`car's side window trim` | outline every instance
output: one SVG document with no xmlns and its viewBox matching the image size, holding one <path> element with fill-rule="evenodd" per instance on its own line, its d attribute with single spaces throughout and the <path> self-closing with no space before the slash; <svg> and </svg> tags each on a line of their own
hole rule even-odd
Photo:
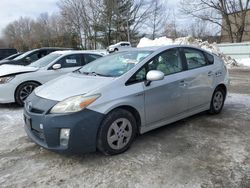
<svg viewBox="0 0 250 188">
<path fill-rule="evenodd" d="M 146 72 L 148 72 L 148 67 L 147 65 L 156 58 L 164 53 L 168 52 L 167 51 L 176 49 L 178 52 L 180 56 L 181 60 L 182 67 L 182 71 L 177 72 L 166 75 L 164 77 L 175 74 L 180 73 L 186 70 L 185 68 L 186 66 L 183 58 L 182 55 L 180 48 L 181 47 L 174 47 L 176 48 L 171 48 L 164 51 L 158 54 L 153 57 L 138 69 L 125 83 L 125 86 L 127 86 L 139 83 L 144 82 L 146 81 L 144 77 L 144 80 L 133 81 L 133 82 L 130 81 L 132 77 L 133 77 L 145 67 L 146 68 Z"/>
</svg>

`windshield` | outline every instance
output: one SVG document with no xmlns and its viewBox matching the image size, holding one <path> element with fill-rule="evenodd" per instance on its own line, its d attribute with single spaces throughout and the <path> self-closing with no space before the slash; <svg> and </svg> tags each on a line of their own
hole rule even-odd
<svg viewBox="0 0 250 188">
<path fill-rule="evenodd" d="M 153 52 L 151 51 L 130 51 L 126 52 L 121 52 L 106 56 L 96 60 L 93 62 L 86 65 L 79 70 L 80 73 L 86 74 L 90 74 L 102 76 L 113 77 L 118 77 L 124 74 L 134 67 L 136 64 L 140 62 L 145 58 Z"/>
<path fill-rule="evenodd" d="M 25 57 L 35 51 L 37 50 L 34 50 L 26 52 L 19 56 L 13 59 L 15 60 L 19 60 Z"/>
<path fill-rule="evenodd" d="M 46 56 L 45 56 L 42 58 L 38 60 L 33 63 L 32 63 L 29 65 L 28 66 L 41 68 L 46 66 L 48 65 L 59 57 L 63 55 L 61 54 L 55 53 L 51 53 L 53 54 L 50 54 Z"/>
</svg>

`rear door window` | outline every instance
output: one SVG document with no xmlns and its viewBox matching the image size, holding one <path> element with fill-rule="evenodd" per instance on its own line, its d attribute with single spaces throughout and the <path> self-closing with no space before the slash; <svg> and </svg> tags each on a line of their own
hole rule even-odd
<svg viewBox="0 0 250 188">
<path fill-rule="evenodd" d="M 184 48 L 184 50 L 183 50 L 186 60 L 189 71 L 191 69 L 199 68 L 207 65 L 207 61 L 205 57 L 203 52 L 202 51 L 190 48 Z"/>
<path fill-rule="evenodd" d="M 126 47 L 124 46 L 129 46 L 131 44 L 127 43 L 121 43 L 121 46 Z"/>
</svg>

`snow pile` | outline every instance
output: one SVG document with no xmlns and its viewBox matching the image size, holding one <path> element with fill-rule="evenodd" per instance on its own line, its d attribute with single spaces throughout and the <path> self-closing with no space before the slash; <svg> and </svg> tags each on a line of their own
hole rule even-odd
<svg viewBox="0 0 250 188">
<path fill-rule="evenodd" d="M 245 58 L 243 59 L 238 59 L 240 60 L 237 59 L 238 64 L 242 66 L 249 67 L 250 67 L 250 58 Z"/>
<path fill-rule="evenodd" d="M 188 36 L 189 37 L 183 37 L 175 39 L 175 40 L 165 37 L 155 38 L 157 39 L 153 40 L 146 38 L 142 38 L 137 46 L 138 47 L 148 47 L 155 46 L 174 45 L 190 45 L 201 48 L 210 52 L 222 58 L 226 64 L 227 66 L 231 67 L 238 66 L 238 65 L 237 61 L 229 56 L 224 55 L 226 54 L 221 53 L 216 43 L 212 43 L 211 45 L 208 41 L 203 41 L 200 39 L 196 39 L 192 37 Z"/>
</svg>

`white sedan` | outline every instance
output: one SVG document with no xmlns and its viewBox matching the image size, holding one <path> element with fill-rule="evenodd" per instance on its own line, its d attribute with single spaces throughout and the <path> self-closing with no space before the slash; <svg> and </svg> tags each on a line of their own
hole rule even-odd
<svg viewBox="0 0 250 188">
<path fill-rule="evenodd" d="M 0 66 L 0 103 L 10 103 L 15 102 L 19 104 L 19 105 L 23 105 L 24 101 L 34 89 L 38 86 L 43 84 L 48 81 L 56 78 L 64 74 L 69 73 L 78 69 L 84 65 L 98 58 L 103 56 L 99 53 L 87 51 L 56 51 L 27 66 L 13 65 L 4 65 Z"/>
</svg>

